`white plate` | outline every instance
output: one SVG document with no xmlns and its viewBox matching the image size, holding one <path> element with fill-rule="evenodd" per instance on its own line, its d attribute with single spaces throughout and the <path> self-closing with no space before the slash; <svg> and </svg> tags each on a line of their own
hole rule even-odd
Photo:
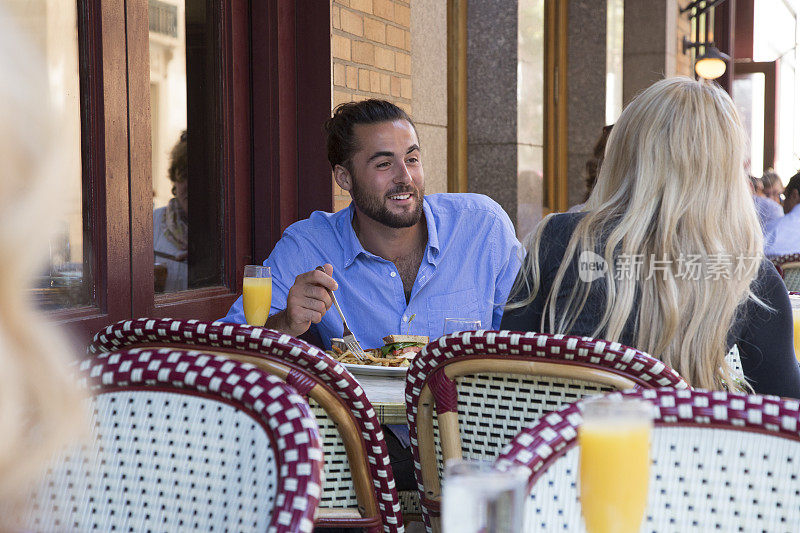
<svg viewBox="0 0 800 533">
<path fill-rule="evenodd" d="M 403 376 L 406 374 L 408 367 L 389 367 L 373 365 L 364 365 L 341 363 L 345 367 L 353 374 L 386 376 Z"/>
</svg>

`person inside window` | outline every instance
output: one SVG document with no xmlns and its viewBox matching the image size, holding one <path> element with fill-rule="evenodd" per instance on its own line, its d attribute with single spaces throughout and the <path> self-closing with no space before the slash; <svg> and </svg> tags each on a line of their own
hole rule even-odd
<svg viewBox="0 0 800 533">
<path fill-rule="evenodd" d="M 178 141 L 171 151 L 168 175 L 173 184 L 172 191 L 173 196 L 165 206 L 155 209 L 153 215 L 153 234 L 156 292 L 173 292 L 187 289 L 188 278 L 188 187 L 187 132 L 183 130 Z"/>
</svg>

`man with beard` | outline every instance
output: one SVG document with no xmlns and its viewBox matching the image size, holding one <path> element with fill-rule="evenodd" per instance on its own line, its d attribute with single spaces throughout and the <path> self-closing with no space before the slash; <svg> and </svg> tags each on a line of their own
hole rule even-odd
<svg viewBox="0 0 800 533">
<path fill-rule="evenodd" d="M 364 348 L 379 348 L 385 335 L 411 333 L 436 338 L 442 334 L 445 317 L 480 320 L 485 329 L 498 329 L 506 300 L 520 266 L 522 251 L 509 218 L 500 206 L 486 196 L 474 194 L 444 194 L 424 195 L 424 176 L 418 137 L 413 123 L 403 110 L 387 101 L 371 100 L 339 105 L 326 123 L 328 158 L 338 185 L 352 196 L 351 206 L 336 213 L 318 212 L 288 227 L 263 265 L 272 267 L 272 305 L 266 326 L 296 336 L 303 335 L 330 350 L 332 338 L 342 336 L 343 325 L 337 313 L 327 312 L 333 303 L 327 291 L 336 291 L 337 299 L 352 331 Z M 398 491 L 415 489 L 408 427 L 390 425 L 385 436 Z M 241 296 L 223 321 L 245 323 Z M 314 269 L 324 264 L 324 272 Z"/>
<path fill-rule="evenodd" d="M 474 194 L 424 194 L 424 174 L 418 137 L 412 121 L 403 110 L 387 101 L 371 100 L 341 104 L 326 123 L 328 158 L 338 185 L 352 196 L 351 206 L 336 213 L 318 212 L 288 227 L 263 265 L 272 267 L 272 304 L 266 327 L 311 339 L 330 350 L 331 338 L 342 337 L 342 322 L 336 312 L 327 312 L 333 303 L 327 290 L 334 291 L 351 330 L 364 348 L 380 348 L 384 335 L 409 333 L 437 338 L 441 335 L 446 317 L 480 320 L 483 328 L 498 329 L 505 302 L 520 265 L 521 249 L 510 220 L 500 206 L 486 196 Z M 234 304 L 223 321 L 245 323 L 241 296 Z M 323 264 L 325 272 L 314 269 Z"/>
</svg>

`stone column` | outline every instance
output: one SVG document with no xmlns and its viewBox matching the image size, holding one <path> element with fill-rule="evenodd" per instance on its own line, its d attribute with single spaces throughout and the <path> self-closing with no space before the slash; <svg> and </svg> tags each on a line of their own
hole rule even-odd
<svg viewBox="0 0 800 533">
<path fill-rule="evenodd" d="M 689 30 L 688 16 L 679 14 L 680 5 L 686 3 L 675 0 L 638 0 L 625 2 L 624 13 L 623 100 L 626 106 L 636 95 L 656 81 L 663 78 L 678 75 L 691 75 L 692 66 L 688 56 L 682 53 L 681 43 L 684 36 L 688 36 Z"/>
<path fill-rule="evenodd" d="M 470 2 L 468 6 L 467 84 L 468 187 L 470 191 L 489 195 L 503 207 L 515 223 L 517 215 L 517 0 L 485 0 L 478 2 Z"/>
<path fill-rule="evenodd" d="M 543 45 L 544 3 L 540 0 L 485 0 L 480 2 L 470 2 L 468 10 L 467 90 L 468 156 L 468 191 L 486 194 L 496 200 L 506 211 L 515 225 L 520 238 L 524 237 L 542 217 L 543 120 Z"/>
<path fill-rule="evenodd" d="M 606 87 L 606 2 L 595 0 L 571 0 L 569 4 L 568 17 L 568 176 L 569 203 L 571 207 L 584 201 L 586 191 L 584 169 L 605 123 Z M 626 29 L 628 21 L 624 20 Z M 629 4 L 638 2 L 625 2 Z"/>
</svg>

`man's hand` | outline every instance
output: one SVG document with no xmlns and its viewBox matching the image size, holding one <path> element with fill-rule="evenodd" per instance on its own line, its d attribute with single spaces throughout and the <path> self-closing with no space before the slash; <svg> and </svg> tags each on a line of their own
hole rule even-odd
<svg viewBox="0 0 800 533">
<path fill-rule="evenodd" d="M 332 277 L 333 271 L 332 265 L 324 264 L 325 271 L 314 270 L 298 275 L 287 296 L 287 302 L 286 309 L 270 318 L 267 322 L 266 326 L 295 336 L 299 336 L 307 331 L 312 323 L 319 323 L 323 316 L 332 305 L 332 300 L 327 290 L 337 290 L 338 285 Z"/>
</svg>

